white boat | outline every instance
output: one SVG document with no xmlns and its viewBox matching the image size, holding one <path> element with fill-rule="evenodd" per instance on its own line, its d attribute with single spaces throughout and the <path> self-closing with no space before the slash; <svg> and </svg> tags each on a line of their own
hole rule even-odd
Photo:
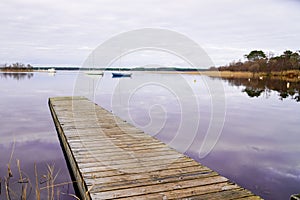
<svg viewBox="0 0 300 200">
<path fill-rule="evenodd" d="M 55 68 L 50 68 L 49 70 L 48 68 L 48 73 L 56 73 L 56 72 Z"/>
<path fill-rule="evenodd" d="M 104 72 L 100 71 L 89 71 L 85 72 L 87 75 L 98 75 L 103 76 L 104 74 Z"/>
</svg>

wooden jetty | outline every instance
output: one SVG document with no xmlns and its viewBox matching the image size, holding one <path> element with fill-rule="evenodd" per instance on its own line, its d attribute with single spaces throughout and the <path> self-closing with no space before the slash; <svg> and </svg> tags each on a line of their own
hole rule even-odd
<svg viewBox="0 0 300 200">
<path fill-rule="evenodd" d="M 127 123 L 111 113 L 83 97 L 58 97 L 49 99 L 49 104 L 52 115 L 61 143 L 62 147 L 71 169 L 73 175 L 77 184 L 81 199 L 184 199 L 235 199 L 252 200 L 261 198 L 225 178 L 207 167 L 200 164 L 188 157 L 180 153 L 156 139 Z"/>
</svg>

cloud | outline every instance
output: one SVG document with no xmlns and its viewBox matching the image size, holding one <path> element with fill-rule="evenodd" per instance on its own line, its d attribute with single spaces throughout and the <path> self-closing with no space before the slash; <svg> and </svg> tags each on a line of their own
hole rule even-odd
<svg viewBox="0 0 300 200">
<path fill-rule="evenodd" d="M 47 47 L 42 47 L 36 46 L 38 47 L 33 47 L 37 50 L 51 50 L 51 51 L 56 49 L 57 48 Z"/>
<path fill-rule="evenodd" d="M 0 19 L 1 29 L 0 40 L 1 44 L 0 53 L 0 61 L 30 61 L 34 64 L 44 64 L 71 63 L 75 65 L 81 65 L 87 55 L 88 51 L 94 48 L 112 36 L 122 32 L 145 27 L 165 28 L 182 33 L 204 46 L 214 46 L 220 49 L 210 48 L 208 51 L 216 65 L 225 64 L 243 54 L 243 50 L 258 49 L 272 49 L 278 52 L 288 49 L 296 50 L 299 43 L 300 27 L 295 24 L 300 18 L 298 11 L 300 7 L 300 2 L 293 0 L 268 0 L 264 1 L 254 0 L 246 0 L 242 2 L 230 0 L 218 0 L 206 1 L 188 0 L 183 3 L 179 0 L 168 0 L 164 1 L 152 0 L 146 0 L 142 1 L 134 0 L 123 1 L 119 0 L 103 0 L 99 1 L 91 0 L 84 1 L 76 0 L 53 1 L 47 0 L 43 1 L 31 0 L 24 1 L 20 0 L 4 0 L 0 2 L 1 15 Z M 233 56 L 225 57 L 231 52 Z M 64 54 L 64 58 L 56 59 Z M 223 51 L 219 48 L 225 47 Z M 37 60 L 40 55 L 42 59 Z"/>
<path fill-rule="evenodd" d="M 83 47 L 78 47 L 77 50 L 85 50 L 92 51 L 94 48 L 86 46 L 81 46 Z"/>
</svg>

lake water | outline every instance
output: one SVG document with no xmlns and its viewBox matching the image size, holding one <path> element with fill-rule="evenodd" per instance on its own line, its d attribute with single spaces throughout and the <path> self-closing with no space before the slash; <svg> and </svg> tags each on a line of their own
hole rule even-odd
<svg viewBox="0 0 300 200">
<path fill-rule="evenodd" d="M 276 81 L 268 79 L 259 80 L 237 79 L 219 79 L 196 75 L 166 74 L 134 72 L 131 78 L 116 79 L 111 77 L 111 72 L 105 72 L 104 77 L 88 76 L 83 73 L 68 71 L 59 71 L 55 74 L 41 73 L 8 74 L 0 73 L 0 87 L 1 91 L 0 108 L 1 127 L 0 132 L 0 175 L 2 179 L 0 199 L 5 197 L 4 179 L 7 175 L 7 166 L 9 162 L 14 176 L 10 180 L 10 186 L 16 192 L 20 192 L 22 183 L 18 183 L 19 175 L 16 160 L 20 160 L 23 177 L 29 177 L 32 183 L 32 190 L 29 194 L 29 199 L 35 199 L 35 181 L 34 164 L 37 164 L 38 177 L 43 199 L 47 196 L 46 182 L 47 166 L 54 166 L 54 174 L 59 173 L 54 183 L 63 185 L 55 188 L 55 195 L 59 194 L 61 199 L 74 199 L 69 195 L 74 193 L 71 180 L 47 103 L 49 97 L 58 96 L 85 95 L 103 107 L 111 111 L 141 129 L 216 171 L 233 181 L 266 199 L 288 199 L 291 194 L 300 193 L 300 131 L 300 120 L 299 83 L 292 82 Z"/>
</svg>

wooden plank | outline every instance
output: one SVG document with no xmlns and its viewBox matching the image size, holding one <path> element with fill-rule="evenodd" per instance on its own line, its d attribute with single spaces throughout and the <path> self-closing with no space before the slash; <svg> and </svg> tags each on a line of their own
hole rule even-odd
<svg viewBox="0 0 300 200">
<path fill-rule="evenodd" d="M 166 177 L 176 177 L 180 179 L 187 176 L 201 174 L 212 174 L 216 175 L 216 172 L 211 171 L 210 169 L 205 168 L 189 167 L 185 167 L 187 168 L 178 169 L 156 170 L 151 171 L 147 173 L 142 174 L 138 173 L 134 173 L 130 174 L 126 173 L 119 173 L 118 175 L 111 173 L 112 174 L 108 176 L 109 172 L 114 172 L 116 170 L 110 170 L 98 172 L 85 173 L 85 177 L 90 179 L 92 180 L 92 184 L 99 184 L 93 180 L 97 179 L 102 180 L 105 179 L 103 178 L 110 179 L 110 183 L 114 182 L 114 181 L 118 182 L 122 180 L 131 181 L 137 181 L 136 177 L 138 177 L 141 179 L 160 180 L 162 183 Z M 106 172 L 107 173 L 102 173 L 102 172 Z"/>
<path fill-rule="evenodd" d="M 183 168 L 188 166 L 192 167 L 193 166 L 198 166 L 199 164 L 195 162 L 193 162 L 185 157 L 180 158 L 175 161 L 171 163 L 168 160 L 169 157 L 165 156 L 167 157 L 162 157 L 162 159 L 157 158 L 156 160 L 155 158 L 155 162 L 151 161 L 143 162 L 143 165 L 140 165 L 142 166 L 159 166 L 164 165 L 165 167 L 165 169 L 170 169 Z M 78 163 L 79 167 L 85 169 L 93 168 L 89 171 L 92 171 L 92 169 L 95 169 L 95 171 L 102 171 L 102 169 L 110 169 L 119 168 L 121 167 L 125 169 L 129 168 L 133 168 L 132 169 L 140 167 L 141 166 L 139 165 L 136 165 L 136 163 L 126 162 L 120 162 L 112 166 L 104 166 L 99 164 L 99 162 L 88 162 L 90 163 L 85 162 L 83 163 Z"/>
<path fill-rule="evenodd" d="M 102 199 L 113 199 L 123 197 L 128 197 L 148 194 L 160 192 L 171 191 L 178 189 L 188 188 L 191 187 L 208 185 L 212 184 L 221 183 L 228 181 L 226 178 L 219 176 L 213 176 L 215 177 L 203 178 L 202 177 L 201 181 L 193 180 L 182 181 L 178 182 L 164 183 L 160 183 L 156 185 L 147 185 L 142 187 L 138 187 L 122 189 L 109 191 L 104 191 L 98 190 L 98 188 L 92 190 L 93 193 L 98 193 L 99 198 Z"/>
<path fill-rule="evenodd" d="M 124 199 L 201 199 L 261 199 L 249 191 L 231 182 L 217 173 L 169 147 L 160 141 L 144 133 L 111 113 L 100 107 L 83 97 L 58 97 L 49 99 L 49 107 L 64 151 L 67 159 L 70 165 L 71 171 L 76 180 L 81 198 L 85 200 L 94 199 L 113 199 L 117 198 Z"/>
<path fill-rule="evenodd" d="M 205 194 L 201 194 L 203 195 L 198 194 L 190 198 L 190 200 L 199 200 L 197 199 L 206 200 L 211 200 L 228 199 L 237 199 L 253 197 L 254 195 L 250 192 L 244 189 L 238 188 L 236 189 L 228 190 L 224 190 L 216 192 Z"/>
<path fill-rule="evenodd" d="M 115 191 L 123 189 L 135 188 L 140 187 L 149 186 L 149 187 L 163 184 L 164 183 L 173 183 L 186 181 L 190 180 L 190 182 L 196 183 L 195 179 L 200 180 L 201 178 L 205 179 L 204 178 L 216 176 L 216 172 L 200 172 L 196 173 L 192 173 L 183 175 L 179 177 L 173 176 L 164 177 L 160 179 L 146 177 L 148 178 L 143 178 L 143 176 L 139 176 L 137 180 L 134 179 L 129 176 L 125 176 L 121 178 L 120 176 L 115 176 L 103 178 L 105 182 L 105 184 L 96 184 L 96 182 L 92 179 L 85 179 L 88 181 L 86 185 L 93 185 L 93 191 L 101 192 L 110 191 Z M 169 188 L 165 188 L 163 189 L 169 190 Z"/>
<path fill-rule="evenodd" d="M 141 200 L 145 200 L 166 199 L 182 199 L 188 196 L 188 199 L 201 199 L 201 200 L 206 198 L 206 195 L 210 195 L 214 193 L 219 193 L 223 194 L 224 190 L 225 191 L 239 190 L 241 188 L 235 184 L 231 184 L 229 188 L 228 183 L 224 182 L 222 183 L 218 183 L 207 185 L 189 188 L 185 189 L 181 189 L 164 192 L 154 193 L 146 195 L 136 196 L 132 197 L 118 198 L 120 199 Z M 219 199 L 229 199 L 227 198 L 222 198 L 222 197 Z"/>
</svg>

